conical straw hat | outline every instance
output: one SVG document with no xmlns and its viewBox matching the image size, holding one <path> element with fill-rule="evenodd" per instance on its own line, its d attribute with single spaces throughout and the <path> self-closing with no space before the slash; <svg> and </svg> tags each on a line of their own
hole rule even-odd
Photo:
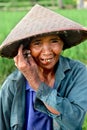
<svg viewBox="0 0 87 130">
<path fill-rule="evenodd" d="M 8 58 L 12 58 L 17 55 L 18 49 L 20 45 L 20 44 L 24 44 L 25 47 L 28 44 L 23 40 L 28 39 L 31 37 L 44 34 L 53 33 L 58 33 L 62 38 L 64 42 L 64 49 L 69 48 L 78 44 L 87 39 L 87 29 L 85 28 L 81 25 L 63 16 L 52 11 L 51 10 L 36 4 L 23 18 L 13 29 L 4 41 L 0 47 L 0 56 L 6 57 Z M 27 43 L 29 44 L 29 42 Z"/>
</svg>

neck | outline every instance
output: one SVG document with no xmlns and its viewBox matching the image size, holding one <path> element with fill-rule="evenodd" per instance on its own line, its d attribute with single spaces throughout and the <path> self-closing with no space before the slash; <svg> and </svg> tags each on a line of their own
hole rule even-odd
<svg viewBox="0 0 87 130">
<path fill-rule="evenodd" d="M 42 82 L 44 82 L 51 87 L 53 87 L 55 79 L 55 74 L 54 70 L 50 69 L 52 70 L 40 69 L 39 70 L 39 76 Z"/>
</svg>

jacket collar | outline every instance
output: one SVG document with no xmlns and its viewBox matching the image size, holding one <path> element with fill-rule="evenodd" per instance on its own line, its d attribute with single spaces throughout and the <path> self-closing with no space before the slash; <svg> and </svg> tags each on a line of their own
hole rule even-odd
<svg viewBox="0 0 87 130">
<path fill-rule="evenodd" d="M 64 79 L 65 75 L 65 72 L 71 69 L 70 64 L 69 66 L 68 58 L 64 58 L 63 56 L 60 56 L 58 65 L 57 66 L 57 70 L 55 76 L 56 80 L 55 78 L 55 87 L 57 87 L 58 89 L 58 87 L 63 79 Z"/>
</svg>

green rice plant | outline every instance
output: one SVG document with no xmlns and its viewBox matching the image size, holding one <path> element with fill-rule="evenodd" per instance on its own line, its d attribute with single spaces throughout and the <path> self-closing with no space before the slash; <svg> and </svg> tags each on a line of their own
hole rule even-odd
<svg viewBox="0 0 87 130">
<path fill-rule="evenodd" d="M 26 13 L 25 11 L 21 12 L 18 12 L 14 11 L 16 12 L 12 11 L 13 12 L 7 11 L 9 12 L 5 11 L 0 11 L 0 45 L 1 43 L 5 38 L 7 35 L 11 30 L 17 23 Z"/>
<path fill-rule="evenodd" d="M 26 13 L 26 11 L 22 12 L 11 12 L 7 11 L 9 12 L 3 11 L 5 12 L 0 11 L 0 45 L 6 37 L 7 35 L 11 30 L 17 23 Z M 13 60 L 5 58 L 1 58 L 0 56 L 0 84 L 2 84 L 2 83 L 5 79 L 7 76 L 8 75 L 13 71 L 15 67 L 14 64 Z"/>
<path fill-rule="evenodd" d="M 87 130 L 87 114 L 86 114 L 83 126 L 82 128 L 84 128 L 81 130 Z"/>
<path fill-rule="evenodd" d="M 5 79 L 15 68 L 13 60 L 11 58 L 10 60 L 5 58 L 0 58 L 0 84 L 2 84 Z"/>
<path fill-rule="evenodd" d="M 73 59 L 79 60 L 86 64 L 87 64 L 87 49 L 86 51 L 87 45 L 87 41 L 83 42 L 80 44 L 76 46 L 71 48 L 64 51 L 63 52 L 62 54 L 65 56 L 67 56 Z M 86 27 L 87 27 L 86 12 L 87 10 L 83 9 L 84 10 L 77 10 L 73 9 L 71 10 L 65 9 L 67 10 L 56 10 L 56 12 L 57 12 L 68 18 L 77 22 L 81 24 Z"/>
</svg>

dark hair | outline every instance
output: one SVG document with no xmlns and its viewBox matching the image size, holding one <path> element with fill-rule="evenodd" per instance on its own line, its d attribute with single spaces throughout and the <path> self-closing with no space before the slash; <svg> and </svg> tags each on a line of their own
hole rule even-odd
<svg viewBox="0 0 87 130">
<path fill-rule="evenodd" d="M 25 50 L 26 49 L 30 46 L 29 45 L 34 37 L 43 36 L 53 34 L 57 34 L 63 42 L 64 43 L 63 50 L 67 47 L 65 46 L 66 44 L 65 45 L 66 39 L 66 35 L 67 37 L 66 33 L 63 32 L 65 31 L 60 31 L 62 32 L 55 32 L 45 33 L 33 36 L 29 38 L 24 39 L 20 41 L 20 44 L 23 44 Z"/>
</svg>

